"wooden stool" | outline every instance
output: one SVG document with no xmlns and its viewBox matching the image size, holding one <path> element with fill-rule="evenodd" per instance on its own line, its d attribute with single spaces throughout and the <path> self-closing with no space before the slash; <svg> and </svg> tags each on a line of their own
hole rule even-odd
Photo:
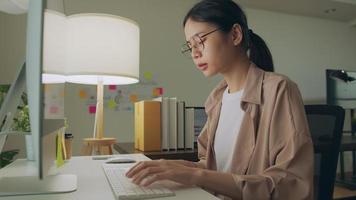
<svg viewBox="0 0 356 200">
<path fill-rule="evenodd" d="M 113 154 L 112 149 L 112 145 L 116 143 L 116 139 L 114 138 L 104 138 L 100 139 L 96 138 L 84 138 L 83 141 L 84 144 L 82 150 L 82 155 L 93 155 L 91 154 L 98 155 L 111 155 Z"/>
</svg>

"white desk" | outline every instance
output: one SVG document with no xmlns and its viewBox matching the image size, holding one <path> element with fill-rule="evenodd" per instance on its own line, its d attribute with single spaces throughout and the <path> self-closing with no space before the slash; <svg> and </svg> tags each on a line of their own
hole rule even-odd
<svg viewBox="0 0 356 200">
<path fill-rule="evenodd" d="M 76 174 L 78 179 L 78 188 L 76 192 L 63 194 L 41 195 L 20 196 L 10 197 L 2 197 L 1 200 L 24 200 L 28 199 L 45 200 L 53 200 L 51 199 L 61 200 L 115 200 L 110 186 L 106 179 L 105 175 L 101 166 L 104 161 L 102 160 L 92 160 L 92 156 L 83 156 L 79 157 L 74 157 L 60 169 L 60 173 L 72 174 Z M 196 188 L 174 188 L 173 190 L 177 196 L 172 197 L 158 198 L 169 200 L 191 199 L 218 200 L 218 198 L 199 188 L 195 187 Z M 25 163 L 27 162 L 23 160 L 17 160 L 9 166 L 0 170 L 0 176 L 6 174 L 7 176 L 12 175 L 31 175 L 33 172 L 26 170 Z M 127 154 L 119 156 L 129 156 L 133 157 L 137 160 L 150 160 L 142 154 Z M 128 163 L 123 165 L 129 165 Z"/>
</svg>

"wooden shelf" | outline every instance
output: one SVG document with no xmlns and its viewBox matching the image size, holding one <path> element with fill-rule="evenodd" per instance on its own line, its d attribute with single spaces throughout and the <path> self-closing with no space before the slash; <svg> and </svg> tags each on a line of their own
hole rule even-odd
<svg viewBox="0 0 356 200">
<path fill-rule="evenodd" d="M 180 150 L 160 151 L 148 152 L 144 152 L 134 149 L 134 143 L 114 143 L 113 148 L 121 154 L 140 153 L 141 153 L 153 160 L 158 159 L 182 159 L 192 161 L 198 161 L 198 153 L 197 149 L 191 150 Z"/>
</svg>

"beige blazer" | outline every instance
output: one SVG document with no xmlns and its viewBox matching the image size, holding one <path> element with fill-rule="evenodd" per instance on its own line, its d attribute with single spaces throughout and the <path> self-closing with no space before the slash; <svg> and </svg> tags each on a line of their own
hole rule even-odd
<svg viewBox="0 0 356 200">
<path fill-rule="evenodd" d="M 231 153 L 233 154 L 233 161 L 229 170 L 235 180 L 236 192 L 241 199 L 248 200 L 270 199 L 291 200 L 313 199 L 313 178 L 314 160 L 313 147 L 304 109 L 302 98 L 296 84 L 284 76 L 261 70 L 251 63 L 248 73 L 240 106 L 245 112 L 237 140 L 235 148 Z M 218 123 L 221 107 L 222 95 L 227 86 L 226 82 L 222 81 L 212 92 L 209 96 L 205 104 L 205 108 L 208 118 L 207 122 L 198 138 L 198 148 L 200 163 L 204 165 L 207 169 L 216 170 L 216 163 L 214 147 L 214 138 Z"/>
</svg>

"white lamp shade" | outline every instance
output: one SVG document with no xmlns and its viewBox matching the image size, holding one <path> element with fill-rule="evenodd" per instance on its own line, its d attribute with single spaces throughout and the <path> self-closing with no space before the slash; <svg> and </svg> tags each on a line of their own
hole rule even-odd
<svg viewBox="0 0 356 200">
<path fill-rule="evenodd" d="M 44 13 L 43 50 L 43 68 L 42 83 L 64 83 L 67 65 L 67 60 L 66 56 L 67 48 L 67 33 L 66 16 L 61 13 L 49 10 Z"/>
<path fill-rule="evenodd" d="M 67 82 L 86 84 L 97 84 L 99 80 L 105 85 L 111 84 L 117 85 L 137 83 L 139 78 L 139 27 L 136 23 L 128 19 L 116 16 L 103 14 L 80 14 L 67 17 L 60 13 L 53 11 L 46 11 L 44 23 L 44 58 L 43 56 L 44 72 L 43 81 L 51 82 L 44 77 L 64 75 Z"/>
<path fill-rule="evenodd" d="M 23 14 L 27 12 L 28 8 L 28 0 L 0 0 L 0 11 L 2 11 L 9 14 Z"/>
</svg>

